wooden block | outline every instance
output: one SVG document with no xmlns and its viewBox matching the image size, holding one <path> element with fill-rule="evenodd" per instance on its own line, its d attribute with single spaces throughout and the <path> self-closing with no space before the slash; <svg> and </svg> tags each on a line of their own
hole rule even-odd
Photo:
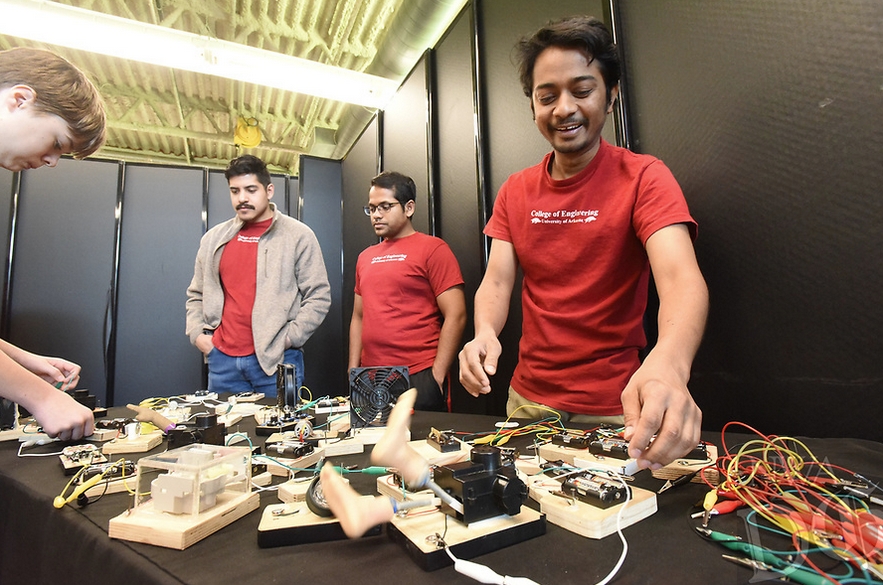
<svg viewBox="0 0 883 585">
<path fill-rule="evenodd" d="M 364 445 L 373 445 L 377 443 L 386 431 L 386 427 L 364 427 L 366 428 L 352 429 L 350 440 L 358 442 Z"/>
<path fill-rule="evenodd" d="M 539 455 L 544 459 L 548 461 L 562 460 L 566 463 L 580 468 L 614 471 L 621 475 L 634 475 L 638 470 L 636 459 L 618 459 L 613 457 L 597 455 L 590 453 L 588 448 L 577 449 L 551 443 L 547 443 L 540 446 Z"/>
<path fill-rule="evenodd" d="M 91 436 L 85 438 L 90 441 L 101 442 L 108 441 L 114 439 L 119 435 L 119 431 L 116 429 L 100 429 L 96 428 Z"/>
<path fill-rule="evenodd" d="M 312 453 L 296 459 L 274 457 L 270 456 L 260 456 L 260 462 L 266 462 L 268 471 L 275 476 L 288 477 L 297 471 L 314 467 L 325 455 L 322 449 L 315 449 Z"/>
<path fill-rule="evenodd" d="M 269 505 L 264 509 L 258 529 L 258 546 L 263 548 L 346 539 L 347 538 L 336 518 L 317 516 L 308 509 L 305 502 L 290 503 Z M 364 536 L 374 536 L 380 534 L 382 526 L 376 526 L 366 532 Z"/>
<path fill-rule="evenodd" d="M 330 413 L 328 416 L 328 431 L 331 433 L 346 433 L 350 430 L 351 426 L 349 418 L 349 412 L 335 413 Z"/>
<path fill-rule="evenodd" d="M 550 442 L 540 445 L 538 452 L 540 456 L 547 461 L 554 461 L 561 460 L 570 465 L 574 465 L 574 458 L 577 456 L 583 456 L 588 454 L 588 449 L 577 449 L 555 444 Z"/>
<path fill-rule="evenodd" d="M 302 479 L 292 479 L 279 485 L 277 489 L 277 496 L 281 502 L 287 503 L 300 502 L 304 502 L 306 498 L 306 494 L 312 479 L 310 476 Z"/>
<path fill-rule="evenodd" d="M 432 445 L 425 439 L 421 440 L 411 441 L 408 444 L 431 465 L 441 466 L 468 460 L 471 452 L 471 446 L 461 442 L 460 450 L 444 453 L 440 451 Z"/>
<path fill-rule="evenodd" d="M 253 486 L 264 487 L 271 484 L 273 476 L 269 471 L 265 471 L 265 472 L 252 476 L 251 480 Z"/>
<path fill-rule="evenodd" d="M 137 437 L 130 439 L 126 437 L 119 438 L 109 441 L 102 446 L 102 452 L 106 455 L 116 454 L 139 453 L 150 451 L 161 443 L 164 437 L 162 431 L 154 431 L 154 432 L 142 434 Z"/>
<path fill-rule="evenodd" d="M 657 511 L 656 493 L 631 486 L 632 498 L 628 504 L 619 504 L 605 509 L 580 501 L 553 495 L 551 491 L 533 486 L 531 497 L 540 502 L 541 511 L 546 514 L 547 521 L 588 538 L 600 539 L 616 532 L 618 523 L 621 529 L 634 524 L 656 512 Z M 622 516 L 620 520 L 616 519 L 622 509 Z"/>
<path fill-rule="evenodd" d="M 417 508 L 406 515 L 397 515 L 388 526 L 389 534 L 392 539 L 401 543 L 419 566 L 428 572 L 452 564 L 444 549 L 439 547 L 436 536 L 445 535 L 445 541 L 458 559 L 469 559 L 545 534 L 547 516 L 523 505 L 519 514 L 513 516 L 503 515 L 466 525 L 438 511 Z"/>
<path fill-rule="evenodd" d="M 9 441 L 20 440 L 28 435 L 23 431 L 23 427 L 19 426 L 15 428 L 3 431 L 0 431 L 0 442 Z M 25 441 L 29 440 L 26 437 L 24 440 Z"/>
<path fill-rule="evenodd" d="M 653 478 L 664 480 L 672 480 L 682 476 L 712 465 L 716 460 L 718 456 L 718 450 L 715 445 L 709 444 L 706 447 L 709 456 L 707 460 L 702 460 L 678 459 L 658 470 L 652 472 Z M 713 485 L 717 485 L 720 483 L 719 472 L 715 467 L 710 467 L 701 473 Z M 691 481 L 697 483 L 705 483 L 698 473 Z"/>
<path fill-rule="evenodd" d="M 113 479 L 107 482 L 101 482 L 94 486 L 88 489 L 84 492 L 87 497 L 98 497 L 106 494 L 110 494 L 122 492 L 134 493 L 137 479 L 134 475 L 129 477 Z"/>
<path fill-rule="evenodd" d="M 259 392 L 250 393 L 239 395 L 234 396 L 236 403 L 253 403 L 258 401 L 264 398 L 266 394 Z"/>
<path fill-rule="evenodd" d="M 226 429 L 228 429 L 237 423 L 242 420 L 242 414 L 234 412 L 231 412 L 226 414 L 217 416 L 217 422 L 220 424 L 224 424 Z"/>
<path fill-rule="evenodd" d="M 343 439 L 336 439 L 322 440 L 318 443 L 325 451 L 325 455 L 328 457 L 341 456 L 353 454 L 363 453 L 366 445 L 362 442 L 348 437 Z"/>
<path fill-rule="evenodd" d="M 197 515 L 176 515 L 155 510 L 150 500 L 110 520 L 108 535 L 113 538 L 182 550 L 203 539 L 259 507 L 259 493 L 226 492 L 219 495 L 217 505 Z"/>
<path fill-rule="evenodd" d="M 431 507 L 437 507 L 441 505 L 441 500 L 432 491 L 427 489 L 416 492 L 404 490 L 393 481 L 394 476 L 391 474 L 376 478 L 377 492 L 392 498 L 400 502 L 407 500 L 414 501 L 429 501 Z"/>
</svg>

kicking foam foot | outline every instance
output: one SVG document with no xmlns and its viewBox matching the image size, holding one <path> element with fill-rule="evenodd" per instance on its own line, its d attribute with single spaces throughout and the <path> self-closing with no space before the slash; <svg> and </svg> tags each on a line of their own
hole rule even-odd
<svg viewBox="0 0 883 585">
<path fill-rule="evenodd" d="M 396 468 L 407 486 L 412 489 L 420 489 L 429 477 L 429 467 L 427 461 L 408 445 L 408 432 L 412 410 L 417 396 L 417 390 L 412 388 L 400 395 L 388 418 L 386 430 L 372 450 L 371 457 L 372 464 Z"/>
<path fill-rule="evenodd" d="M 346 535 L 350 538 L 358 538 L 374 526 L 390 521 L 394 515 L 392 503 L 388 497 L 379 496 L 375 497 L 360 495 L 348 485 L 329 463 L 325 463 L 320 473 L 320 478 L 323 493 L 326 503 L 340 523 Z"/>
</svg>

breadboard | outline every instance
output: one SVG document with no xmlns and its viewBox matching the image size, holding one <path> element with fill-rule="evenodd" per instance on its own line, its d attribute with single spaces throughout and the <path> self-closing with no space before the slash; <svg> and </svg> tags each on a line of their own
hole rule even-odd
<svg viewBox="0 0 883 585">
<path fill-rule="evenodd" d="M 409 514 L 394 517 L 388 528 L 390 538 L 402 544 L 418 565 L 426 571 L 430 571 L 453 564 L 443 548 L 439 548 L 435 535 L 445 535 L 445 541 L 458 559 L 470 559 L 544 534 L 546 530 L 546 515 L 522 505 L 520 513 L 514 516 L 503 515 L 466 525 L 438 511 L 414 510 Z"/>
<path fill-rule="evenodd" d="M 219 494 L 217 505 L 197 515 L 182 514 L 178 515 L 155 511 L 151 500 L 142 504 L 110 520 L 108 535 L 113 538 L 182 550 L 203 539 L 259 507 L 259 492 L 246 493 L 234 492 Z"/>
<path fill-rule="evenodd" d="M 162 431 L 153 431 L 155 432 L 145 433 L 133 438 L 124 437 L 111 440 L 105 443 L 102 447 L 102 452 L 106 455 L 117 454 L 140 453 L 147 452 L 158 446 L 162 441 L 164 436 Z"/>
<path fill-rule="evenodd" d="M 320 517 L 309 510 L 305 502 L 294 502 L 290 503 L 268 505 L 264 509 L 258 529 L 258 546 L 264 548 L 338 540 L 342 540 L 347 538 L 336 518 L 332 517 Z M 374 536 L 380 534 L 382 526 L 376 526 L 369 530 L 364 536 Z"/>
</svg>

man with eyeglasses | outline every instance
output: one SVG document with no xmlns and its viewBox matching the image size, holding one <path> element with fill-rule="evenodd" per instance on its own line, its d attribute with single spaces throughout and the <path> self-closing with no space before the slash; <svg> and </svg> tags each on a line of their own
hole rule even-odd
<svg viewBox="0 0 883 585">
<path fill-rule="evenodd" d="M 368 205 L 363 208 L 382 242 L 363 250 L 357 261 L 353 312 L 350 329 L 349 368 L 408 365 L 411 385 L 419 391 L 414 408 L 422 410 L 447 410 L 448 373 L 458 351 L 466 319 L 464 281 L 457 261 L 448 245 L 442 239 L 415 231 L 411 220 L 416 208 L 416 186 L 411 178 L 396 172 L 385 172 L 372 179 Z"/>
</svg>

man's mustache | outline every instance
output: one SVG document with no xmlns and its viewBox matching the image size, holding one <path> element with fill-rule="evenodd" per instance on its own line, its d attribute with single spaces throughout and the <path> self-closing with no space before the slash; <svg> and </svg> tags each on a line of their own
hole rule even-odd
<svg viewBox="0 0 883 585">
<path fill-rule="evenodd" d="M 254 207 L 249 204 L 245 203 L 240 203 L 242 204 L 237 205 L 236 210 L 245 209 L 254 209 Z"/>
</svg>

